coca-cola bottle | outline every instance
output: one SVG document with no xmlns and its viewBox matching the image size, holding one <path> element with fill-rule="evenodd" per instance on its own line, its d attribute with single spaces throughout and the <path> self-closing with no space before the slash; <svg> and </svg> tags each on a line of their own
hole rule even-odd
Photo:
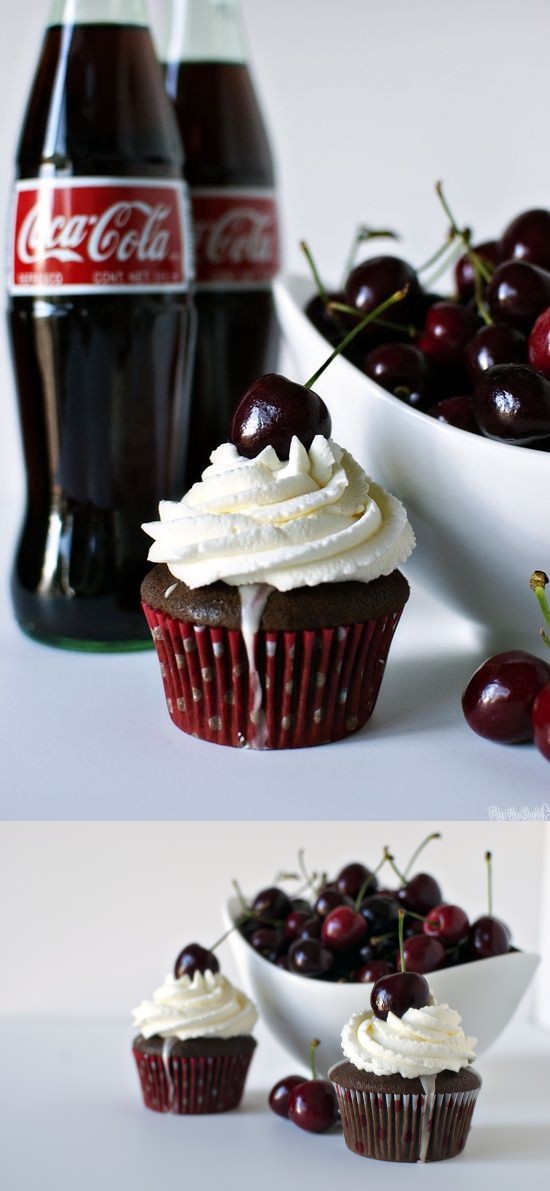
<svg viewBox="0 0 550 1191">
<path fill-rule="evenodd" d="M 246 47 L 238 0 L 164 0 L 167 11 L 160 47 L 168 93 L 173 100 L 186 153 L 185 174 L 190 187 L 195 237 L 197 285 L 198 337 L 193 384 L 187 483 L 198 479 L 213 449 L 226 439 L 233 409 L 245 390 L 259 374 L 274 370 L 280 343 L 270 282 L 279 268 L 279 236 L 272 156 L 246 59 Z"/>
<path fill-rule="evenodd" d="M 19 144 L 10 243 L 9 318 L 27 476 L 27 506 L 11 588 L 17 619 L 26 632 L 49 643 L 91 649 L 144 647 L 151 639 L 139 606 L 139 584 L 146 570 L 147 543 L 140 524 L 156 516 L 159 498 L 182 495 L 188 427 L 193 312 L 189 289 L 192 276 L 190 224 L 186 204 L 181 140 L 152 41 L 144 0 L 54 0 Z"/>
</svg>

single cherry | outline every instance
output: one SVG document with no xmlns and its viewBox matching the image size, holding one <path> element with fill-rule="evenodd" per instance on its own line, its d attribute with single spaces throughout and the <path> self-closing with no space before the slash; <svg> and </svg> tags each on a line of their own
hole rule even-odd
<svg viewBox="0 0 550 1191">
<path fill-rule="evenodd" d="M 388 961 L 379 959 L 372 959 L 370 962 L 366 963 L 359 968 L 355 975 L 355 982 L 369 983 L 373 983 L 388 975 L 392 974 L 394 970 Z"/>
<path fill-rule="evenodd" d="M 455 281 L 458 293 L 462 302 L 466 302 L 475 295 L 475 280 L 474 269 L 470 257 L 465 253 L 458 261 L 455 266 Z M 492 268 L 500 262 L 500 247 L 497 241 L 491 240 L 472 247 L 472 251 L 485 263 Z"/>
<path fill-rule="evenodd" d="M 433 398 L 433 379 L 431 365 L 426 355 L 416 347 L 408 343 L 383 343 L 371 351 L 366 357 L 364 364 L 364 372 L 383 388 L 405 403 L 421 410 L 426 410 Z"/>
<path fill-rule="evenodd" d="M 274 885 L 262 890 L 256 895 L 251 905 L 251 909 L 256 918 L 266 920 L 271 924 L 275 921 L 285 921 L 291 910 L 290 900 L 285 892 Z"/>
<path fill-rule="evenodd" d="M 311 910 L 309 909 L 292 909 L 285 922 L 284 931 L 284 936 L 285 940 L 293 941 L 301 935 L 302 929 L 312 919 Z"/>
<path fill-rule="evenodd" d="M 479 435 L 480 431 L 474 418 L 471 395 L 457 395 L 452 397 L 445 398 L 429 408 L 428 412 L 429 416 L 439 421 L 465 431 Z"/>
<path fill-rule="evenodd" d="M 484 854 L 487 867 L 488 914 L 480 917 L 472 923 L 469 932 L 469 952 L 476 959 L 481 959 L 507 953 L 510 948 L 510 941 L 511 935 L 508 927 L 499 919 L 493 916 L 492 865 L 492 855 L 489 851 Z"/>
<path fill-rule="evenodd" d="M 386 1021 L 389 1011 L 401 1018 L 409 1008 L 421 1008 L 429 1004 L 430 994 L 429 985 L 422 974 L 407 970 L 407 961 L 403 934 L 405 911 L 401 910 L 399 914 L 399 963 L 402 971 L 383 976 L 377 980 L 371 992 L 370 1002 L 374 1015 Z"/>
<path fill-rule="evenodd" d="M 249 940 L 251 947 L 269 961 L 274 962 L 284 948 L 284 933 L 282 929 L 278 928 L 264 926 L 260 926 L 254 931 Z"/>
<path fill-rule="evenodd" d="M 334 954 L 319 940 L 312 938 L 299 938 L 290 945 L 288 954 L 289 970 L 298 974 L 313 978 L 325 976 L 334 965 Z"/>
<path fill-rule="evenodd" d="M 314 911 L 319 917 L 323 918 L 337 907 L 345 905 L 353 907 L 353 900 L 333 887 L 324 886 L 319 893 L 314 905 Z"/>
<path fill-rule="evenodd" d="M 442 893 L 438 883 L 431 875 L 424 873 L 419 873 L 410 879 L 397 891 L 396 896 L 399 902 L 408 909 L 420 914 L 426 915 L 428 911 L 442 902 Z"/>
<path fill-rule="evenodd" d="M 327 1131 L 335 1124 L 339 1116 L 338 1104 L 333 1084 L 329 1081 L 318 1077 L 315 1068 L 315 1051 L 319 1044 L 318 1040 L 314 1040 L 311 1045 L 311 1060 L 312 1076 L 311 1080 L 305 1080 L 291 1089 L 288 1098 L 288 1118 L 301 1128 L 309 1132 L 319 1133 Z"/>
<path fill-rule="evenodd" d="M 415 315 L 416 303 L 420 294 L 420 285 L 414 269 L 405 261 L 397 257 L 387 255 L 370 258 L 358 265 L 350 272 L 345 287 L 345 296 L 347 304 L 354 307 L 363 314 L 371 313 L 394 293 L 408 287 L 407 296 L 396 304 L 392 317 L 402 323 L 409 321 Z"/>
<path fill-rule="evenodd" d="M 288 1118 L 289 1114 L 288 1109 L 288 1103 L 290 1092 L 299 1085 L 304 1083 L 304 1075 L 291 1074 L 278 1081 L 273 1087 L 269 1095 L 268 1102 L 269 1106 L 273 1112 L 282 1117 Z"/>
<path fill-rule="evenodd" d="M 528 333 L 539 314 L 550 304 L 550 272 L 522 260 L 504 262 L 495 271 L 487 287 L 487 301 L 492 315 L 495 321 L 509 324 Z"/>
<path fill-rule="evenodd" d="M 550 381 L 526 365 L 516 364 L 502 364 L 489 369 L 477 384 L 473 397 L 474 416 L 483 434 L 491 438 L 522 445 L 537 444 L 550 436 Z"/>
<path fill-rule="evenodd" d="M 233 416 L 229 438 L 243 457 L 254 458 L 268 446 L 272 446 L 280 460 L 288 459 L 292 437 L 296 436 L 308 451 L 316 434 L 331 437 L 331 418 L 324 401 L 314 391 L 277 374 L 267 374 L 257 379 L 243 396 Z"/>
<path fill-rule="evenodd" d="M 425 973 L 440 969 L 446 965 L 446 954 L 444 944 L 438 938 L 430 938 L 423 934 L 421 935 L 413 935 L 404 940 L 403 949 L 407 972 Z M 396 957 L 396 965 L 399 969 L 401 965 L 401 958 L 399 952 Z"/>
<path fill-rule="evenodd" d="M 367 925 L 363 916 L 351 907 L 343 905 L 336 907 L 325 916 L 322 923 L 321 938 L 324 943 L 335 951 L 340 951 L 355 946 L 363 940 L 367 933 Z"/>
<path fill-rule="evenodd" d="M 484 662 L 476 671 L 468 683 L 462 697 L 462 708 L 469 727 L 486 739 L 511 744 L 522 743 L 533 739 L 532 711 L 535 700 L 539 692 L 550 680 L 550 665 L 542 659 L 523 651 L 515 650 L 495 655 Z"/>
<path fill-rule="evenodd" d="M 476 385 L 486 371 L 497 364 L 522 363 L 526 360 L 526 341 L 524 335 L 514 328 L 503 323 L 495 323 L 481 328 L 465 346 L 463 358 L 467 373 L 472 385 Z"/>
<path fill-rule="evenodd" d="M 531 367 L 542 373 L 546 378 L 550 378 L 550 306 L 540 314 L 531 331 L 528 341 L 528 360 Z"/>
<path fill-rule="evenodd" d="M 174 967 L 174 974 L 177 979 L 185 975 L 192 979 L 197 971 L 203 973 L 208 970 L 215 973 L 219 971 L 219 963 L 213 952 L 197 943 L 190 943 L 179 954 Z"/>
<path fill-rule="evenodd" d="M 469 925 L 468 917 L 462 908 L 451 904 L 442 904 L 430 910 L 423 923 L 423 933 L 429 937 L 438 939 L 449 947 L 457 943 L 468 935 Z"/>
<path fill-rule="evenodd" d="M 547 683 L 539 692 L 533 705 L 532 716 L 534 739 L 534 743 L 538 749 L 546 759 L 550 760 L 550 683 Z"/>
<path fill-rule="evenodd" d="M 330 308 L 329 303 L 336 302 L 340 304 L 345 303 L 345 297 L 343 293 L 334 291 L 327 294 L 325 299 L 318 293 L 305 305 L 305 313 L 309 320 L 319 332 L 331 345 L 336 346 L 342 339 L 350 328 L 349 316 Z"/>
<path fill-rule="evenodd" d="M 550 211 L 543 209 L 531 209 L 520 214 L 507 226 L 500 240 L 499 249 L 501 260 L 513 259 L 528 261 L 550 270 Z"/>
<path fill-rule="evenodd" d="M 367 927 L 370 936 L 376 936 L 392 930 L 395 936 L 398 925 L 399 905 L 395 899 L 377 893 L 361 901 L 360 913 Z"/>
<path fill-rule="evenodd" d="M 369 892 L 375 893 L 378 883 L 375 874 L 364 865 L 358 862 L 352 862 L 343 867 L 339 872 L 336 878 L 336 886 L 339 892 L 353 899 L 357 898 L 358 895 L 367 882 Z"/>
<path fill-rule="evenodd" d="M 476 333 L 480 325 L 480 319 L 476 312 L 453 302 L 445 301 L 433 305 L 427 312 L 423 331 L 416 346 L 432 360 L 447 367 L 461 364 L 463 351 L 467 343 Z"/>
</svg>

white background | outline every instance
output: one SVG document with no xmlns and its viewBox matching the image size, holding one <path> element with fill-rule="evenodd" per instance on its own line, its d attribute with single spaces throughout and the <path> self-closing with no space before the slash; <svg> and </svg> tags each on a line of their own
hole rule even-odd
<svg viewBox="0 0 550 1191">
<path fill-rule="evenodd" d="M 287 268 L 303 270 L 297 241 L 307 236 L 326 276 L 338 280 L 355 225 L 362 221 L 400 229 L 415 264 L 426 258 L 440 242 L 447 227 L 433 193 L 433 182 L 442 177 L 459 220 L 474 225 L 483 239 L 498 233 L 513 215 L 529 206 L 548 205 L 550 193 L 550 155 L 548 151 L 548 46 L 550 39 L 550 5 L 544 0 L 395 0 L 242 0 L 254 68 L 278 163 Z M 49 6 L 48 0 L 29 0 L 16 4 L 1 0 L 0 85 L 0 208 L 7 213 L 15 144 Z M 0 339 L 0 492 L 21 493 L 21 476 L 15 399 L 3 327 Z M 150 12 L 157 14 L 163 0 L 150 0 Z"/>
</svg>

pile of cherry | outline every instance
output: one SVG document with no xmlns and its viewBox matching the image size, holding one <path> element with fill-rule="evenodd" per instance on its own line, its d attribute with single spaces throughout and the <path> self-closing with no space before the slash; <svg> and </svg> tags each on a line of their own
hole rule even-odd
<svg viewBox="0 0 550 1191">
<path fill-rule="evenodd" d="M 241 934 L 255 951 L 269 962 L 290 972 L 310 978 L 342 983 L 357 982 L 371 983 L 402 969 L 398 940 L 399 910 L 405 909 L 403 950 L 406 969 L 422 974 L 446 967 L 503 954 L 510 950 L 510 930 L 490 911 L 471 923 L 461 907 L 444 902 L 441 888 L 434 877 L 424 871 L 409 877 L 410 864 L 402 874 L 387 848 L 378 867 L 372 871 L 362 863 L 352 862 L 343 867 L 332 880 L 307 876 L 312 893 L 309 898 L 291 897 L 280 887 L 272 886 L 262 890 L 244 908 L 237 925 Z M 379 886 L 377 873 L 387 863 L 398 876 L 401 885 L 394 889 Z"/>
<path fill-rule="evenodd" d="M 437 190 L 451 225 L 446 243 L 427 266 L 460 244 L 465 248 L 454 269 L 457 297 L 451 300 L 422 288 L 418 270 L 395 255 L 376 255 L 352 268 L 341 292 L 326 292 L 306 245 L 302 245 L 312 267 L 320 292 L 305 306 L 308 317 L 331 344 L 339 343 L 353 324 L 391 297 L 396 291 L 407 289 L 406 296 L 392 306 L 391 316 L 376 318 L 345 353 L 360 369 L 398 399 L 442 421 L 495 440 L 550 451 L 550 211 L 536 208 L 520 214 L 507 226 L 500 238 L 472 246 L 470 230 L 457 227 L 439 184 Z"/>
</svg>

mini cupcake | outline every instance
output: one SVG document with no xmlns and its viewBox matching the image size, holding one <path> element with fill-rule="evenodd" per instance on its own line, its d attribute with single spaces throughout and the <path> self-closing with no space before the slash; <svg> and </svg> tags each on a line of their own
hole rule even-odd
<svg viewBox="0 0 550 1191">
<path fill-rule="evenodd" d="M 430 1003 L 421 1009 L 409 1008 L 401 1018 L 390 1012 L 385 1021 L 368 1011 L 354 1014 L 342 1030 L 342 1048 L 347 1060 L 334 1065 L 328 1073 L 337 1093 L 346 1146 L 356 1154 L 372 1158 L 401 1162 L 431 1162 L 453 1157 L 461 1152 L 465 1145 L 481 1080 L 471 1065 L 476 1039 L 464 1035 L 459 1014 L 444 1004 L 439 1005 L 430 994 Z"/>
<path fill-rule="evenodd" d="M 168 975 L 150 1001 L 145 1001 L 133 1011 L 135 1027 L 140 1031 L 132 1046 L 145 1105 L 154 1111 L 184 1115 L 223 1112 L 237 1107 L 242 1097 L 246 1077 L 256 1043 L 250 1033 L 258 1017 L 254 1005 L 220 973 L 207 970 L 178 978 Z"/>
<path fill-rule="evenodd" d="M 169 712 L 175 724 L 188 733 L 212 742 L 256 748 L 287 748 L 309 746 L 337 740 L 361 728 L 373 712 L 391 641 L 410 590 L 398 568 L 413 550 L 414 538 L 402 503 L 369 479 L 350 454 L 325 435 L 330 431 L 311 436 L 291 435 L 287 451 L 267 444 L 251 457 L 234 441 L 218 447 L 200 481 L 178 503 L 162 502 L 159 521 L 143 527 L 154 540 L 148 559 L 156 564 L 141 586 L 143 606 L 158 653 Z"/>
</svg>

